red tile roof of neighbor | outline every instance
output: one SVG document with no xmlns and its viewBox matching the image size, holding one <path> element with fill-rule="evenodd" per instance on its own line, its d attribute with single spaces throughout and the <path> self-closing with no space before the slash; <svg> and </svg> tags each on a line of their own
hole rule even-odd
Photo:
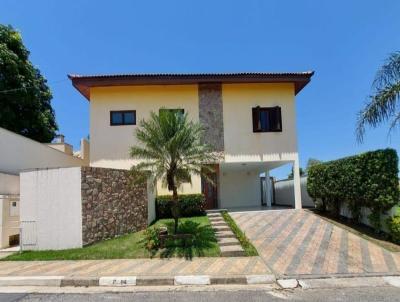
<svg viewBox="0 0 400 302">
<path fill-rule="evenodd" d="M 141 85 L 180 85 L 189 84 L 212 83 L 294 83 L 295 87 L 295 95 L 307 85 L 315 71 L 308 71 L 306 72 L 250 72 L 228 73 L 174 73 L 176 74 L 164 73 L 134 74 L 95 75 L 83 75 L 69 74 L 68 76 L 71 80 L 74 87 L 90 101 L 90 87 L 120 86 Z"/>
</svg>

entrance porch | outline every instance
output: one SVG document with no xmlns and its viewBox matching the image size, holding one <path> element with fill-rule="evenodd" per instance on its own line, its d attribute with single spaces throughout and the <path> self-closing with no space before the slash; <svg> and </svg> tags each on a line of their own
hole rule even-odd
<svg viewBox="0 0 400 302">
<path fill-rule="evenodd" d="M 270 178 L 270 171 L 287 164 L 293 164 L 295 173 L 294 174 L 294 200 L 287 201 L 289 206 L 298 209 L 302 208 L 300 178 L 297 161 L 289 161 L 249 162 L 234 162 L 228 163 L 224 162 L 215 166 L 215 172 L 212 178 L 217 185 L 212 185 L 203 180 L 202 183 L 202 191 L 206 198 L 206 209 L 223 208 L 236 210 L 245 209 L 271 209 L 274 205 L 274 193 L 272 180 Z"/>
</svg>

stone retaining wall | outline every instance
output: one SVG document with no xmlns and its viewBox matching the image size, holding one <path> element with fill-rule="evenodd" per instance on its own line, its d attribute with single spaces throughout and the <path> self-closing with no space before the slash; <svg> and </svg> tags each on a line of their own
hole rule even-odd
<svg viewBox="0 0 400 302">
<path fill-rule="evenodd" d="M 82 239 L 83 245 L 85 245 L 120 235 L 145 229 L 147 225 L 148 212 L 148 203 L 147 184 L 137 185 L 133 186 L 131 183 L 131 177 L 128 171 L 124 170 L 90 167 L 82 167 L 81 172 L 82 219 Z"/>
</svg>

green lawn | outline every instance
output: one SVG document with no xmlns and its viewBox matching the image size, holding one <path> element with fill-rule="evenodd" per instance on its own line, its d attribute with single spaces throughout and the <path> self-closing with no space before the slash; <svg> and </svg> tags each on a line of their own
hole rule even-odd
<svg viewBox="0 0 400 302">
<path fill-rule="evenodd" d="M 126 235 L 113 239 L 107 240 L 82 248 L 53 251 L 29 251 L 18 254 L 13 254 L 1 260 L 78 260 L 111 259 L 145 258 L 156 257 L 162 258 L 171 257 L 181 257 L 190 258 L 196 256 L 202 256 L 215 257 L 220 255 L 220 251 L 214 233 L 206 216 L 182 218 L 179 221 L 179 229 L 181 233 L 188 233 L 193 234 L 193 241 L 189 246 L 185 247 L 180 240 L 172 241 L 168 243 L 166 248 L 152 253 L 146 250 L 144 243 L 144 231 L 142 231 Z M 173 219 L 161 219 L 155 223 L 155 226 L 166 225 L 171 231 L 173 227 Z"/>
</svg>

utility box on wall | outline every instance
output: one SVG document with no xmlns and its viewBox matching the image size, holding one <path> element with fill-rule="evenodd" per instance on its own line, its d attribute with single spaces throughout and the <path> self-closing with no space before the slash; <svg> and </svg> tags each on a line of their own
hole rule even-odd
<svg viewBox="0 0 400 302">
<path fill-rule="evenodd" d="M 87 167 L 73 167 L 71 168 L 45 169 L 26 172 L 21 173 L 21 203 L 20 207 L 22 235 L 21 241 L 23 249 L 44 250 L 48 249 L 55 250 L 81 247 L 85 245 L 124 234 L 141 230 L 145 228 L 155 215 L 148 210 L 154 211 L 154 197 L 147 184 L 133 185 L 131 181 L 131 176 L 127 170 Z"/>
</svg>

